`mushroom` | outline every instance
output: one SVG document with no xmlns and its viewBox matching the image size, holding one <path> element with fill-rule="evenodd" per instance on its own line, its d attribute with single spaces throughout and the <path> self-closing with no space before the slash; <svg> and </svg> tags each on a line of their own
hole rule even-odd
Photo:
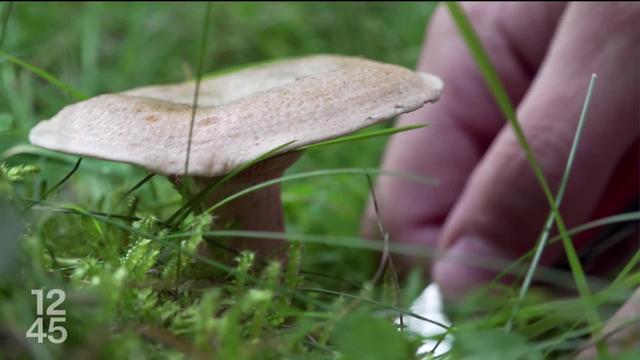
<svg viewBox="0 0 640 360">
<path fill-rule="evenodd" d="M 100 95 L 64 108 L 50 120 L 42 121 L 31 130 L 29 138 L 33 144 L 52 150 L 138 165 L 156 173 L 172 176 L 192 175 L 199 184 L 207 185 L 241 165 L 288 142 L 272 158 L 264 160 L 243 171 L 204 201 L 209 205 L 244 188 L 280 176 L 299 156 L 298 148 L 344 135 L 419 108 L 428 102 L 436 102 L 443 88 L 442 80 L 433 75 L 361 58 L 331 55 L 317 55 L 279 61 L 201 80 L 198 102 L 194 120 L 188 167 L 184 174 L 195 84 L 191 82 L 172 85 L 142 87 L 118 93 Z M 220 228 L 231 221 L 244 230 L 284 232 L 279 185 L 272 185 L 244 196 L 222 207 L 215 215 L 214 225 Z"/>
</svg>

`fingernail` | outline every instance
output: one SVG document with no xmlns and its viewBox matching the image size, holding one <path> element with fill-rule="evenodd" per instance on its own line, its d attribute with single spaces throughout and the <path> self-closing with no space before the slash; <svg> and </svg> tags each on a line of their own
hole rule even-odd
<svg viewBox="0 0 640 360">
<path fill-rule="evenodd" d="M 465 237 L 456 242 L 444 255 L 442 259 L 435 264 L 434 269 L 434 278 L 436 282 L 441 288 L 445 298 L 452 299 L 458 299 L 466 295 L 492 280 L 497 276 L 498 272 L 490 269 L 483 264 L 491 265 L 497 259 L 505 259 L 505 255 L 489 242 L 477 237 Z"/>
</svg>

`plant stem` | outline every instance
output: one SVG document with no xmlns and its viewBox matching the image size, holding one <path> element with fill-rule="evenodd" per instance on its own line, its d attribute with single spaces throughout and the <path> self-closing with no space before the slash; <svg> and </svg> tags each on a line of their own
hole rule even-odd
<svg viewBox="0 0 640 360">
<path fill-rule="evenodd" d="M 533 258 L 520 290 L 518 297 L 514 306 L 510 317 L 505 328 L 505 332 L 510 332 L 513 324 L 513 320 L 517 314 L 520 304 L 526 295 L 531 283 L 534 274 L 538 266 L 542 254 L 548 243 L 548 237 L 553 224 L 553 214 L 549 213 L 544 226 L 543 230 L 540 235 Z M 576 131 L 567 161 L 565 169 L 556 198 L 558 206 L 561 204 L 571 171 L 573 163 L 584 126 L 594 86 L 597 78 L 597 74 L 592 74 Z"/>
</svg>

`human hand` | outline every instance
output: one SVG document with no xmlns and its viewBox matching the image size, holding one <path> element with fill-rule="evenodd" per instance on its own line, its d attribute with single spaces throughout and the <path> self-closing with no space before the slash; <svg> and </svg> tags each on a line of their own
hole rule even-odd
<svg viewBox="0 0 640 360">
<path fill-rule="evenodd" d="M 430 24 L 418 68 L 439 75 L 445 82 L 445 91 L 440 102 L 401 118 L 398 125 L 429 123 L 428 128 L 393 136 L 382 163 L 385 169 L 438 178 L 440 185 L 431 188 L 390 177 L 381 177 L 376 189 L 382 223 L 392 240 L 445 249 L 445 256 L 435 263 L 432 274 L 447 298 L 459 297 L 495 277 L 496 272 L 471 265 L 462 257 L 516 259 L 534 246 L 549 210 L 549 205 L 511 129 L 506 123 L 449 15 L 444 7 L 439 7 Z M 561 208 L 565 222 L 570 229 L 590 219 L 620 212 L 631 197 L 638 193 L 640 73 L 640 55 L 638 23 L 640 8 L 637 4 L 477 3 L 464 5 L 514 104 L 526 136 L 554 193 L 562 176 L 591 73 L 599 75 L 585 127 Z M 555 245 L 547 248 L 542 259 L 542 265 L 551 265 L 562 259 L 562 247 Z M 363 236 L 377 237 L 371 206 L 363 224 Z M 576 247 L 584 246 L 588 239 L 575 237 Z"/>
</svg>

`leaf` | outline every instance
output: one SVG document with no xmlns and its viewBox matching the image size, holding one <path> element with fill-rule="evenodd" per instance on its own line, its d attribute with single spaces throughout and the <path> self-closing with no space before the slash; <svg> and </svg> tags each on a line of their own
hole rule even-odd
<svg viewBox="0 0 640 360">
<path fill-rule="evenodd" d="M 415 353 L 415 349 L 411 342 L 399 331 L 395 327 L 388 319 L 382 318 L 376 318 L 368 314 L 363 311 L 359 311 L 348 316 L 337 323 L 332 335 L 332 341 L 342 356 L 341 359 L 347 360 L 356 359 L 378 360 L 399 359 L 407 359 L 412 358 Z"/>
</svg>

